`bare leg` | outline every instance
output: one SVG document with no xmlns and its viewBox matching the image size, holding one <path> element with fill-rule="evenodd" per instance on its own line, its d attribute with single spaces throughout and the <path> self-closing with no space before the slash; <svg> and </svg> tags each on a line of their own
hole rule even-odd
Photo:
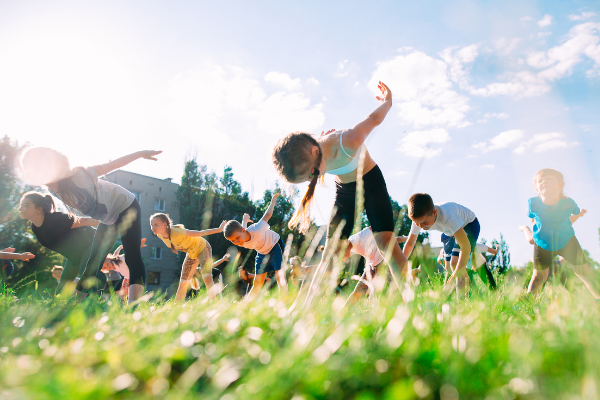
<svg viewBox="0 0 600 400">
<path fill-rule="evenodd" d="M 592 269 L 586 264 L 581 265 L 572 267 L 576 275 L 580 278 L 591 293 L 596 299 L 600 299 L 600 282 L 598 278 Z"/>
<path fill-rule="evenodd" d="M 194 274 L 196 269 L 200 262 L 200 259 L 193 259 L 187 253 L 182 267 L 182 268 L 179 286 L 176 295 L 176 301 L 183 301 L 185 298 L 192 278 Z"/>
<path fill-rule="evenodd" d="M 279 287 L 280 293 L 281 294 L 286 294 L 288 291 L 287 283 L 285 273 L 283 269 L 278 270 L 274 273 Z"/>
<path fill-rule="evenodd" d="M 255 275 L 252 288 L 245 298 L 243 302 L 249 303 L 257 299 L 264 284 L 265 279 L 267 274 L 265 273 L 259 275 Z"/>
<path fill-rule="evenodd" d="M 520 225 L 519 228 L 524 234 L 526 239 L 528 243 L 533 245 L 534 243 L 533 234 L 531 230 L 528 226 Z"/>
<path fill-rule="evenodd" d="M 131 284 L 129 287 L 128 303 L 130 304 L 135 301 L 139 299 L 143 294 L 145 289 L 144 285 L 138 284 Z"/>
<path fill-rule="evenodd" d="M 410 278 L 408 267 L 407 259 L 397 243 L 393 232 L 376 232 L 374 235 L 378 248 L 384 257 L 385 262 L 392 267 L 392 273 L 397 276 L 403 276 L 408 279 Z M 393 279 L 397 281 L 396 277 Z"/>
<path fill-rule="evenodd" d="M 542 288 L 549 275 L 549 268 L 541 270 L 534 269 L 533 273 L 528 289 L 528 293 L 538 293 Z"/>
</svg>

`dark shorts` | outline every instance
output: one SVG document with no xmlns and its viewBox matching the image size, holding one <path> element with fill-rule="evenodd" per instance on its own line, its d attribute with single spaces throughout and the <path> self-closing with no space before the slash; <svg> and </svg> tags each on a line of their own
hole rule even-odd
<svg viewBox="0 0 600 400">
<path fill-rule="evenodd" d="M 558 255 L 562 256 L 569 263 L 576 266 L 585 264 L 587 262 L 584 251 L 582 249 L 576 237 L 572 236 L 568 243 L 564 247 L 559 250 L 551 251 L 545 250 L 534 244 L 534 257 L 533 255 L 534 267 L 537 270 L 545 270 L 552 266 L 553 259 Z"/>
<path fill-rule="evenodd" d="M 379 232 L 393 232 L 395 227 L 392 207 L 390 197 L 387 190 L 385 180 L 379 167 L 377 165 L 363 176 L 364 192 L 364 209 L 372 229 L 374 233 Z M 357 189 L 357 182 L 343 183 L 336 182 L 336 192 L 335 197 L 334 212 L 331 217 L 328 230 L 327 238 L 333 237 L 340 223 L 344 220 L 346 221 L 341 234 L 341 239 L 347 239 L 352 233 L 354 227 L 356 206 Z"/>
<path fill-rule="evenodd" d="M 271 271 L 276 271 L 280 270 L 283 258 L 283 252 L 284 246 L 283 242 L 280 237 L 278 242 L 274 246 L 268 254 L 257 254 L 255 264 L 255 274 L 258 275 L 270 272 Z"/>
<path fill-rule="evenodd" d="M 441 240 L 444 246 L 445 260 L 450 261 L 452 256 L 458 257 L 460 252 L 460 246 L 457 244 L 454 236 L 448 236 L 442 233 Z M 471 245 L 472 253 L 476 246 L 477 241 L 480 233 L 480 225 L 476 217 L 475 220 L 468 224 L 463 228 L 468 238 Z"/>
</svg>

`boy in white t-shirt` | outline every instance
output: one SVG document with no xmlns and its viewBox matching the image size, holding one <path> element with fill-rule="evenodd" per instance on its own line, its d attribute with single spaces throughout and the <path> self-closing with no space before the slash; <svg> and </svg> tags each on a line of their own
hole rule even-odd
<svg viewBox="0 0 600 400">
<path fill-rule="evenodd" d="M 379 265 L 385 260 L 378 248 L 371 227 L 368 227 L 348 238 L 348 244 L 343 259 L 344 263 L 353 253 L 363 256 L 366 262 L 365 269 L 352 295 L 350 300 L 352 304 L 356 303 L 364 293 L 368 292 L 368 287 L 372 277 L 376 275 Z M 395 238 L 398 243 L 402 243 L 407 240 L 407 236 L 399 236 Z M 413 278 L 421 269 L 412 269 Z"/>
<path fill-rule="evenodd" d="M 476 243 L 476 262 L 474 266 L 470 260 L 467 265 L 467 270 L 470 280 L 474 280 L 475 273 L 478 273 L 482 281 L 488 285 L 491 290 L 498 288 L 492 273 L 487 264 L 487 260 L 484 254 L 488 252 L 496 256 L 498 252 L 498 248 L 488 247 L 487 245 L 480 243 Z M 453 271 L 445 268 L 447 268 L 445 264 L 446 255 L 442 247 L 437 262 L 442 264 L 446 270 L 446 281 L 451 275 Z M 453 252 L 458 251 L 460 252 L 460 249 L 453 249 Z"/>
<path fill-rule="evenodd" d="M 468 293 L 469 279 L 466 268 L 470 257 L 475 266 L 477 262 L 476 257 L 477 252 L 476 245 L 480 230 L 479 222 L 473 211 L 459 204 L 451 202 L 435 206 L 431 196 L 425 193 L 416 193 L 409 198 L 408 207 L 409 216 L 413 222 L 408 239 L 403 250 L 405 257 L 409 257 L 415 245 L 420 229 L 442 231 L 441 240 L 444 246 L 446 271 L 452 271 L 452 274 L 446 283 L 446 287 L 453 287 L 455 284 L 460 292 Z"/>
<path fill-rule="evenodd" d="M 255 267 L 255 273 L 253 286 L 246 298 L 247 301 L 251 301 L 257 298 L 264 283 L 268 272 L 274 271 L 277 282 L 281 291 L 287 292 L 287 284 L 284 271 L 281 270 L 284 244 L 279 235 L 271 230 L 268 221 L 272 215 L 276 200 L 280 194 L 275 192 L 268 208 L 260 221 L 246 228 L 247 222 L 251 222 L 248 214 L 244 214 L 242 225 L 238 221 L 232 220 L 228 221 L 223 230 L 225 238 L 235 245 L 246 248 L 256 250 L 258 254 L 256 258 Z"/>
</svg>

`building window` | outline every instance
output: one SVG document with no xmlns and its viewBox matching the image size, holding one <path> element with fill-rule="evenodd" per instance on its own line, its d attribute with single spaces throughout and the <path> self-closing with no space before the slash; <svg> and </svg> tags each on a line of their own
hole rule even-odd
<svg viewBox="0 0 600 400">
<path fill-rule="evenodd" d="M 132 195 L 133 193 L 135 197 L 138 202 L 140 201 L 140 193 L 136 191 L 131 191 Z"/>
<path fill-rule="evenodd" d="M 155 204 L 154 209 L 157 211 L 165 211 L 165 209 L 166 203 L 164 199 L 155 199 Z"/>
<path fill-rule="evenodd" d="M 148 280 L 147 284 L 158 285 L 160 284 L 160 277 L 161 273 L 159 272 L 154 272 L 150 271 L 149 273 L 148 271 Z"/>
<path fill-rule="evenodd" d="M 162 248 L 160 247 L 152 247 L 151 250 L 151 259 L 155 259 L 158 260 L 162 259 Z"/>
</svg>

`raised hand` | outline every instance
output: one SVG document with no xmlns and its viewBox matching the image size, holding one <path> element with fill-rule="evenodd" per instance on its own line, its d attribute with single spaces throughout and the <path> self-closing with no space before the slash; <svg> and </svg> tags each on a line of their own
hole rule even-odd
<svg viewBox="0 0 600 400">
<path fill-rule="evenodd" d="M 254 222 L 252 221 L 251 220 L 249 214 L 245 213 L 243 215 L 243 220 L 249 222 Z"/>
<path fill-rule="evenodd" d="M 385 84 L 380 81 L 379 82 L 378 87 L 382 93 L 382 97 L 376 96 L 376 99 L 382 103 L 393 100 L 392 99 L 392 95 L 391 91 Z"/>
<path fill-rule="evenodd" d="M 223 259 L 227 261 L 228 259 L 229 261 L 230 256 L 229 252 L 228 254 L 227 252 L 223 257 Z"/>
<path fill-rule="evenodd" d="M 141 241 L 141 246 L 139 247 L 147 247 L 146 242 L 146 238 L 142 238 Z"/>
<path fill-rule="evenodd" d="M 218 229 L 222 231 L 224 228 L 224 227 L 227 223 L 227 221 L 225 220 L 223 220 L 220 225 Z"/>
<path fill-rule="evenodd" d="M 581 211 L 579 215 L 579 217 L 583 217 L 587 212 L 587 210 L 585 209 L 581 209 Z"/>
<path fill-rule="evenodd" d="M 28 262 L 31 259 L 35 258 L 35 255 L 29 252 L 25 252 L 20 254 L 19 257 L 20 260 Z"/>
<path fill-rule="evenodd" d="M 140 154 L 141 158 L 157 161 L 157 159 L 155 156 L 161 153 L 162 153 L 162 151 L 146 150 L 145 151 L 141 151 Z"/>
<path fill-rule="evenodd" d="M 6 248 L 0 251 L 2 252 L 6 252 L 11 253 L 15 252 L 15 248 L 10 247 Z"/>
<path fill-rule="evenodd" d="M 326 132 L 324 131 L 323 130 L 320 136 L 324 136 L 329 134 L 336 131 L 334 130 L 336 129 L 331 129 L 327 131 Z"/>
</svg>

